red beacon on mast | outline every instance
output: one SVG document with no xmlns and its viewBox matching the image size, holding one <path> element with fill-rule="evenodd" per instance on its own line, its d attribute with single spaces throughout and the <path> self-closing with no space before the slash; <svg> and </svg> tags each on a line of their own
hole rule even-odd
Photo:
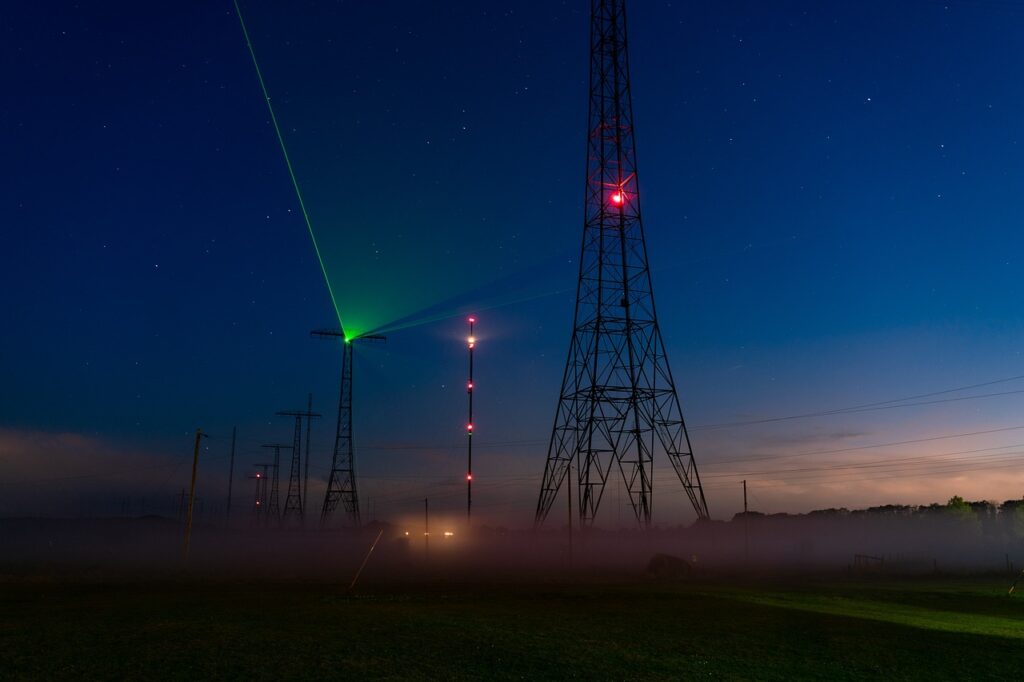
<svg viewBox="0 0 1024 682">
<path fill-rule="evenodd" d="M 471 518 L 471 506 L 472 502 L 471 489 L 473 476 L 472 471 L 472 446 L 473 424 L 473 391 L 474 387 L 473 372 L 473 358 L 476 341 L 474 334 L 474 326 L 477 318 L 471 316 L 467 319 L 469 326 L 469 333 L 467 340 L 469 359 L 469 374 L 467 384 L 468 406 L 468 416 L 466 429 L 467 437 L 467 472 L 466 476 L 467 486 L 467 525 Z"/>
<path fill-rule="evenodd" d="M 610 192 L 608 196 L 608 200 L 610 204 L 617 208 L 623 208 L 630 198 L 630 196 L 624 188 L 635 177 L 631 173 L 629 176 L 617 183 L 606 183 L 605 186 L 610 188 Z"/>
</svg>

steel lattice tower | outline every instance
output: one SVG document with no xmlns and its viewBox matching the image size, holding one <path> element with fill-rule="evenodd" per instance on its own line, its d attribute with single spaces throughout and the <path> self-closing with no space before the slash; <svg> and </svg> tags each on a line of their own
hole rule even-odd
<svg viewBox="0 0 1024 682">
<path fill-rule="evenodd" d="M 291 449 L 293 446 L 282 444 L 266 444 L 261 447 L 274 450 L 274 458 L 271 468 L 270 490 L 267 500 L 265 516 L 265 521 L 274 520 L 276 521 L 281 519 L 281 513 L 279 501 L 279 491 L 280 453 L 282 449 Z"/>
<path fill-rule="evenodd" d="M 650 525 L 652 509 L 653 460 L 657 450 L 666 452 L 699 518 L 707 518 L 708 511 L 656 315 L 640 208 L 626 34 L 625 0 L 592 0 L 590 47 L 590 89 L 584 226 L 574 327 L 535 517 L 537 525 L 544 521 L 567 474 L 576 468 L 580 525 L 592 524 L 613 466 L 618 466 L 637 520 L 645 527 Z"/>
<path fill-rule="evenodd" d="M 367 335 L 351 339 L 346 339 L 342 330 L 313 330 L 312 335 L 329 338 L 339 338 L 343 340 L 343 351 L 341 381 L 337 427 L 332 459 L 332 466 L 321 514 L 321 525 L 328 525 L 340 502 L 350 525 L 358 527 L 361 523 L 358 493 L 356 483 L 354 446 L 353 437 L 353 348 L 355 343 L 362 340 L 386 340 L 383 336 Z"/>
<path fill-rule="evenodd" d="M 307 491 L 303 488 L 301 474 L 302 446 L 301 428 L 304 417 L 310 424 L 312 419 L 320 417 L 319 413 L 314 413 L 309 410 L 303 411 L 292 410 L 276 412 L 277 416 L 291 416 L 295 418 L 295 423 L 292 450 L 292 457 L 289 481 L 283 513 L 283 518 L 287 519 L 290 514 L 298 514 L 300 519 L 304 519 L 305 504 Z"/>
</svg>

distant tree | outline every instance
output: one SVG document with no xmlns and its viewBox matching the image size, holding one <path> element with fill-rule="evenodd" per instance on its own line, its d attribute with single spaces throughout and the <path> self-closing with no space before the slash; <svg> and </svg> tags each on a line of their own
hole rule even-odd
<svg viewBox="0 0 1024 682">
<path fill-rule="evenodd" d="M 954 496 L 946 503 L 945 510 L 946 517 L 960 529 L 967 530 L 977 533 L 981 531 L 981 525 L 979 517 L 972 508 L 970 503 L 966 502 L 961 496 Z"/>
<path fill-rule="evenodd" d="M 1000 524 L 1010 540 L 1019 540 L 1024 539 L 1024 499 L 1017 500 L 1009 500 L 1002 503 L 999 508 L 999 514 Z"/>
<path fill-rule="evenodd" d="M 821 517 L 844 516 L 848 515 L 850 513 L 847 508 L 843 507 L 844 508 L 833 508 L 814 510 L 808 513 L 808 517 Z"/>
<path fill-rule="evenodd" d="M 901 515 L 899 516 L 909 515 L 913 512 L 913 508 L 907 505 L 889 504 L 886 505 L 871 507 L 866 510 L 868 514 L 881 515 Z"/>
<path fill-rule="evenodd" d="M 983 500 L 981 501 L 967 501 L 966 503 L 975 515 L 985 536 L 992 538 L 998 538 L 1001 533 L 998 516 L 998 508 L 995 503 Z"/>
<path fill-rule="evenodd" d="M 994 502 L 984 501 L 970 501 L 965 503 L 976 514 L 983 517 L 995 517 L 997 513 L 997 507 Z"/>
<path fill-rule="evenodd" d="M 969 506 L 962 497 L 957 495 L 950 498 L 946 504 L 946 507 L 950 509 L 957 508 L 965 508 Z"/>
</svg>

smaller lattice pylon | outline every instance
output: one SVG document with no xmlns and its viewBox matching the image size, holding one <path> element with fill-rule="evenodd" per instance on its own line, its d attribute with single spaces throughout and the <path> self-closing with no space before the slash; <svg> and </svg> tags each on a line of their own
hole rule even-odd
<svg viewBox="0 0 1024 682">
<path fill-rule="evenodd" d="M 270 477 L 270 490 L 267 496 L 266 509 L 264 520 L 268 523 L 272 520 L 279 521 L 281 517 L 281 513 L 279 497 L 279 491 L 280 453 L 283 448 L 285 450 L 293 448 L 291 445 L 281 444 L 264 444 L 262 447 L 274 450 L 274 459 L 271 466 Z"/>
<path fill-rule="evenodd" d="M 297 514 L 301 521 L 304 517 L 306 492 L 303 488 L 301 473 L 302 445 L 302 422 L 304 418 L 309 420 L 323 416 L 308 410 L 277 411 L 276 416 L 287 416 L 294 417 L 295 423 L 289 481 L 282 518 L 286 519 L 293 514 Z"/>
</svg>

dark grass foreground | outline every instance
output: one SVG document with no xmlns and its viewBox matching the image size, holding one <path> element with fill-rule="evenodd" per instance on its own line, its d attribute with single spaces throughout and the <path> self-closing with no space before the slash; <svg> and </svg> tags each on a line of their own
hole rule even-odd
<svg viewBox="0 0 1024 682">
<path fill-rule="evenodd" d="M 11 582 L 0 586 L 0 679 L 402 678 L 553 679 L 693 678 L 769 680 L 820 679 L 1020 679 L 1024 668 L 1024 599 L 1007 597 L 1004 579 L 835 584 L 820 579 L 799 585 L 658 584 L 465 586 L 374 588 L 353 596 L 326 585 L 178 583 L 102 585 Z"/>
</svg>

